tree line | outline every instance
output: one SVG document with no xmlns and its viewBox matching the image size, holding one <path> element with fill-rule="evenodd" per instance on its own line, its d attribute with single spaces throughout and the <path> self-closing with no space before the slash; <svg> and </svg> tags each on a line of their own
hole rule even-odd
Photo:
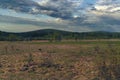
<svg viewBox="0 0 120 80">
<path fill-rule="evenodd" d="M 0 41 L 24 41 L 39 40 L 48 40 L 52 42 L 54 41 L 69 40 L 74 40 L 89 39 L 120 39 L 120 33 L 114 32 L 104 32 L 100 31 L 96 32 L 82 32 L 84 33 L 72 32 L 63 31 L 55 30 L 39 30 L 41 31 L 36 31 L 21 33 L 12 33 L 4 32 L 0 32 Z"/>
</svg>

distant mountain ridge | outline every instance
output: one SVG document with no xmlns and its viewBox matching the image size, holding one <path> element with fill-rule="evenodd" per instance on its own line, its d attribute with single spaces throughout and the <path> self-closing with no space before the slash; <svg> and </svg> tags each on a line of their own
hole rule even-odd
<svg viewBox="0 0 120 80">
<path fill-rule="evenodd" d="M 18 40 L 23 40 L 27 39 L 34 40 L 44 40 L 48 39 L 46 40 L 58 38 L 65 39 L 120 39 L 120 33 L 116 32 L 110 32 L 102 31 L 88 32 L 73 32 L 60 30 L 52 29 L 41 29 L 43 30 L 39 30 L 26 32 L 17 33 L 7 32 L 0 31 L 0 40 L 13 40 L 11 39 Z"/>
</svg>

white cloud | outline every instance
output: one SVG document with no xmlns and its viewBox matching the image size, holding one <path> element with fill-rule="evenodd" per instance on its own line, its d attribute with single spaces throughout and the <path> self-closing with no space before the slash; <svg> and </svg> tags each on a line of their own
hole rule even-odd
<svg viewBox="0 0 120 80">
<path fill-rule="evenodd" d="M 119 10 L 120 10 L 120 0 L 99 0 L 96 4 L 95 6 L 96 10 L 106 12 L 115 12 Z"/>
</svg>

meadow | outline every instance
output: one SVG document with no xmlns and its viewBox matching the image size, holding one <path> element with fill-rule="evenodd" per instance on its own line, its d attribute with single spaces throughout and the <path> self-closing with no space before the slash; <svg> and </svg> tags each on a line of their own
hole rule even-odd
<svg viewBox="0 0 120 80">
<path fill-rule="evenodd" d="M 82 40 L 78 41 L 69 41 L 57 42 L 53 42 L 27 41 L 18 41 L 14 42 L 2 41 L 0 43 L 0 80 L 120 80 L 120 40 Z"/>
</svg>

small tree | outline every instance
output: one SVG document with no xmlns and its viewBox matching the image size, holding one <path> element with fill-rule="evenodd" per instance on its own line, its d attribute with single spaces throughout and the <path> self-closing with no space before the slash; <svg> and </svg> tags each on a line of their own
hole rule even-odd
<svg viewBox="0 0 120 80">
<path fill-rule="evenodd" d="M 56 32 L 54 32 L 53 35 L 53 40 L 58 41 L 60 42 L 62 39 L 62 37 L 60 33 Z"/>
</svg>

